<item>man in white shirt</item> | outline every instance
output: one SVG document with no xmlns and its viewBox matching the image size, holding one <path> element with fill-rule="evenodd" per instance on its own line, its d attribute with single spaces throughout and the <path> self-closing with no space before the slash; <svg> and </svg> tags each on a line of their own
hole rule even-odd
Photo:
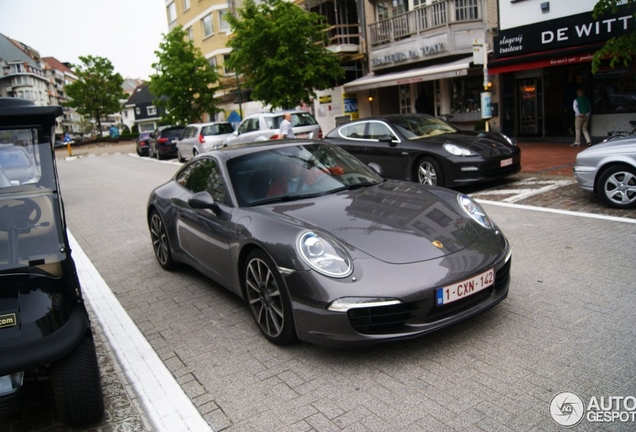
<svg viewBox="0 0 636 432">
<path fill-rule="evenodd" d="M 294 132 L 291 123 L 291 113 L 285 113 L 283 117 L 283 121 L 281 123 L 279 133 L 279 139 L 295 138 Z"/>
</svg>

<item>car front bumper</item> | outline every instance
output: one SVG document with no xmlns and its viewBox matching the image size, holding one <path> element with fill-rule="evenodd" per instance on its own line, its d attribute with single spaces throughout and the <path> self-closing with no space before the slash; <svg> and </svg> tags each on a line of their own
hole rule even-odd
<svg viewBox="0 0 636 432">
<path fill-rule="evenodd" d="M 399 300 L 398 304 L 379 304 L 369 307 L 353 308 L 342 312 L 329 310 L 332 299 L 323 302 L 315 301 L 323 295 L 322 288 L 331 293 L 340 291 L 343 297 L 356 296 L 356 289 L 351 290 L 351 286 L 336 288 L 317 284 L 310 272 L 294 272 L 285 277 L 287 285 L 290 289 L 298 339 L 317 345 L 336 347 L 367 346 L 381 342 L 415 338 L 449 326 L 492 308 L 507 297 L 510 281 L 511 255 L 507 241 L 505 251 L 493 261 L 484 262 L 472 275 L 477 274 L 487 268 L 495 268 L 495 281 L 493 285 L 460 300 L 440 307 L 436 306 L 436 289 L 444 285 L 443 278 L 432 282 L 427 279 L 450 262 L 443 259 L 436 263 L 418 263 L 405 265 L 400 275 L 387 271 L 388 267 L 375 264 L 374 268 L 365 270 L 366 275 L 359 279 L 360 288 L 357 292 L 359 297 L 376 297 L 387 300 Z M 462 276 L 454 276 L 463 281 Z M 304 287 L 296 289 L 290 287 Z"/>
<path fill-rule="evenodd" d="M 573 169 L 574 178 L 578 182 L 579 188 L 585 191 L 594 192 L 595 188 L 595 180 L 598 169 L 596 167 L 577 165 Z"/>
</svg>

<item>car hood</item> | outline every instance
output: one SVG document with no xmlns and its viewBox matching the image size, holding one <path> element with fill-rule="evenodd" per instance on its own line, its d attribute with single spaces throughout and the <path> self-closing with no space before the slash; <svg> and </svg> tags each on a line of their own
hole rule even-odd
<svg viewBox="0 0 636 432">
<path fill-rule="evenodd" d="M 396 264 L 410 263 L 436 259 L 464 249 L 477 239 L 478 234 L 465 215 L 439 198 L 434 191 L 446 196 L 446 200 L 455 200 L 456 192 L 434 188 L 428 191 L 425 187 L 412 183 L 386 182 L 379 185 L 316 198 L 256 207 L 252 209 L 271 213 L 268 215 L 284 219 L 289 223 L 321 233 L 326 233 L 342 242 L 354 253 L 358 250 L 385 262 Z"/>
<path fill-rule="evenodd" d="M 451 133 L 440 135 L 423 141 L 435 140 L 441 144 L 455 144 L 468 149 L 483 156 L 493 156 L 513 154 L 518 147 L 512 146 L 498 133 L 490 132 L 480 132 L 464 131 L 462 132 Z"/>
</svg>

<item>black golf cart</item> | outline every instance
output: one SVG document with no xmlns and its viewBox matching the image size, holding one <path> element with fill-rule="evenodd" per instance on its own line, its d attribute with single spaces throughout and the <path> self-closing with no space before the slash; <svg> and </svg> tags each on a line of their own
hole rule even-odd
<svg viewBox="0 0 636 432">
<path fill-rule="evenodd" d="M 66 224 L 56 168 L 53 143 L 56 118 L 64 113 L 60 106 L 39 107 L 27 100 L 14 98 L 0 98 L 0 416 L 5 415 L 19 406 L 22 388 L 32 380 L 50 380 L 57 410 L 61 421 L 70 425 L 84 425 L 98 421 L 103 416 L 104 406 L 96 355 L 89 318 L 84 303 L 74 262 L 71 256 L 66 229 Z"/>
</svg>

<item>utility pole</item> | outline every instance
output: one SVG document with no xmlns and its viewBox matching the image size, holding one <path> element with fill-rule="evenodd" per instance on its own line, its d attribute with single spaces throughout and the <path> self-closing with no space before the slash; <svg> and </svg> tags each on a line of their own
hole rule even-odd
<svg viewBox="0 0 636 432">
<path fill-rule="evenodd" d="M 492 94 L 490 90 L 492 86 L 489 76 L 488 69 L 488 44 L 476 38 L 473 43 L 473 63 L 483 65 L 483 92 L 481 92 L 481 117 L 485 122 L 485 131 L 489 132 L 489 121 L 492 117 Z"/>
</svg>

